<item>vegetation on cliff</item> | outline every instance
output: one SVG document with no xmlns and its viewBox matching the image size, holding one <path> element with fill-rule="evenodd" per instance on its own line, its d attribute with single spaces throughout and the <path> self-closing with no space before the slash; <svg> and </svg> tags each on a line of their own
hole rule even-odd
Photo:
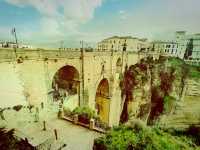
<svg viewBox="0 0 200 150">
<path fill-rule="evenodd" d="M 126 67 L 123 77 L 120 83 L 120 85 L 122 92 L 122 98 L 125 97 L 125 102 L 124 100 L 123 109 L 120 118 L 120 122 L 123 123 L 127 122 L 129 118 L 128 109 L 128 103 L 134 101 L 135 101 L 133 96 L 134 90 L 135 90 L 137 86 L 141 86 L 145 84 L 144 83 L 148 81 L 148 73 L 147 75 L 148 68 L 148 64 L 146 60 L 142 59 L 138 64 L 130 66 L 131 67 Z"/>
<path fill-rule="evenodd" d="M 135 65 L 126 68 L 122 79 L 120 84 L 122 92 L 122 98 L 125 97 L 123 108 L 121 116 L 121 122 L 124 125 L 114 128 L 103 137 L 96 139 L 94 143 L 94 150 L 139 150 L 143 149 L 150 150 L 152 149 L 157 150 L 163 149 L 166 150 L 189 149 L 200 149 L 198 146 L 200 142 L 199 137 L 200 129 L 195 126 L 190 126 L 187 130 L 183 131 L 177 131 L 175 128 L 171 131 L 165 131 L 155 126 L 155 124 L 163 114 L 168 115 L 173 113 L 173 109 L 176 109 L 177 103 L 181 98 L 187 79 L 191 79 L 193 80 L 200 79 L 200 68 L 196 67 L 186 64 L 183 60 L 176 58 L 170 58 L 160 57 L 159 60 L 155 60 L 155 61 L 151 58 L 146 59 Z M 148 98 L 150 99 L 149 110 L 150 110 L 148 115 L 147 124 L 153 126 L 149 127 L 143 126 L 137 124 L 133 126 L 129 126 L 131 121 L 129 117 L 128 108 L 129 102 L 137 101 L 133 97 L 138 94 L 136 90 L 140 89 L 141 92 L 144 88 L 145 83 L 150 85 L 149 93 L 152 95 Z M 148 113 L 142 106 L 145 105 L 149 105 L 147 103 L 138 106 L 140 107 L 138 114 L 136 117 L 141 116 L 140 114 Z M 152 76 L 148 79 L 149 74 Z M 125 125 L 126 121 L 128 123 Z M 144 97 L 144 94 L 141 95 Z"/>
<path fill-rule="evenodd" d="M 192 140 L 183 136 L 180 137 L 174 136 L 157 128 L 152 128 L 139 125 L 141 124 L 136 124 L 133 126 L 127 126 L 123 125 L 118 127 L 113 128 L 112 130 L 103 137 L 97 138 L 94 142 L 94 150 L 168 150 L 189 149 L 194 150 L 192 149 L 197 149 L 197 147 L 192 141 Z"/>
<path fill-rule="evenodd" d="M 195 66 L 192 66 L 187 64 L 182 60 L 178 58 L 174 58 L 174 57 L 170 58 L 160 57 L 159 60 L 155 61 L 152 66 L 151 70 L 152 78 L 151 84 L 152 88 L 151 93 L 152 94 L 151 99 L 151 110 L 148 121 L 148 124 L 152 124 L 158 119 L 160 115 L 164 114 L 169 113 L 176 107 L 176 102 L 180 100 L 182 96 L 184 87 L 185 87 L 187 79 L 196 80 L 196 79 L 200 79 L 200 68 Z"/>
</svg>

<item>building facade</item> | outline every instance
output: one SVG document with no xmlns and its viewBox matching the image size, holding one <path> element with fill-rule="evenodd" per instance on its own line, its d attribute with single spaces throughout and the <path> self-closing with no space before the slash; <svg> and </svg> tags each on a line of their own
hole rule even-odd
<svg viewBox="0 0 200 150">
<path fill-rule="evenodd" d="M 17 48 L 17 44 L 13 42 L 0 42 L 0 47 L 3 48 Z"/>
<path fill-rule="evenodd" d="M 178 53 L 179 57 L 188 60 L 186 59 L 193 60 L 199 60 L 200 58 L 200 33 L 196 34 L 188 34 L 187 36 L 186 31 L 177 31 L 176 34 L 176 41 L 178 44 Z"/>
<path fill-rule="evenodd" d="M 141 39 L 129 36 L 125 37 L 114 36 L 112 37 L 105 39 L 98 43 L 97 47 L 98 51 L 122 51 L 124 50 L 132 52 L 144 51 L 148 51 L 150 45 L 147 39 Z"/>
<path fill-rule="evenodd" d="M 31 45 L 21 44 L 17 47 L 24 49 L 33 49 L 33 47 Z"/>
<path fill-rule="evenodd" d="M 177 31 L 175 34 L 175 42 L 173 41 L 155 41 L 151 42 L 151 51 L 162 55 L 166 55 L 176 57 L 178 57 L 185 60 L 200 60 L 200 34 L 186 34 L 186 31 Z"/>
<path fill-rule="evenodd" d="M 167 55 L 177 57 L 178 55 L 178 50 L 177 52 L 178 46 L 179 45 L 175 42 L 159 41 L 153 41 L 151 44 L 151 51 L 152 51 L 159 54 L 163 55 Z"/>
<path fill-rule="evenodd" d="M 14 48 L 27 49 L 32 49 L 34 48 L 30 45 L 19 43 L 21 44 L 16 44 L 15 42 L 3 41 L 5 42 L 0 42 L 0 48 Z"/>
</svg>

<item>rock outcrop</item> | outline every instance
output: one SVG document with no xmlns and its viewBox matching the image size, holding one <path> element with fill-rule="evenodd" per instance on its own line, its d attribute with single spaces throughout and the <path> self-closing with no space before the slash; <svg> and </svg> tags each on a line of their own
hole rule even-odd
<svg viewBox="0 0 200 150">
<path fill-rule="evenodd" d="M 122 89 L 122 93 L 125 97 L 126 106 L 128 117 L 128 122 L 135 118 L 139 118 L 143 120 L 149 124 L 156 124 L 161 127 L 166 128 L 174 128 L 183 129 L 187 128 L 192 125 L 200 126 L 200 72 L 199 68 L 187 65 L 181 60 L 176 58 L 165 58 L 161 57 L 158 61 L 154 61 L 151 59 L 143 60 L 138 64 L 129 67 L 125 73 L 123 83 Z M 131 87 L 131 96 L 126 92 L 130 90 L 126 87 Z M 130 81 L 130 75 L 128 78 L 126 74 L 130 74 L 132 79 Z M 129 82 L 125 81 L 129 79 Z"/>
</svg>

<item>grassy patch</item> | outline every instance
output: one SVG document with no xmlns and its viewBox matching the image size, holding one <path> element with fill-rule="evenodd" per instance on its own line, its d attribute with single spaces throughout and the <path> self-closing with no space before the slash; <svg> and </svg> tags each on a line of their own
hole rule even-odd
<svg viewBox="0 0 200 150">
<path fill-rule="evenodd" d="M 178 58 L 175 58 L 173 57 L 168 59 L 168 63 L 175 68 L 179 70 L 180 69 L 189 69 L 189 72 L 188 77 L 193 78 L 200 78 L 200 71 L 199 67 L 186 64 L 185 63 L 184 61 Z"/>
<path fill-rule="evenodd" d="M 194 78 L 198 78 L 196 79 L 200 78 L 200 69 L 199 68 L 194 66 L 190 66 L 189 75 L 189 77 Z"/>
<path fill-rule="evenodd" d="M 178 58 L 172 57 L 168 59 L 168 63 L 172 65 L 170 66 L 180 66 L 186 63 L 182 60 Z"/>
<path fill-rule="evenodd" d="M 170 113 L 172 109 L 174 106 L 174 104 L 176 100 L 174 97 L 170 96 L 165 96 L 164 99 L 164 112 L 166 113 Z"/>
</svg>

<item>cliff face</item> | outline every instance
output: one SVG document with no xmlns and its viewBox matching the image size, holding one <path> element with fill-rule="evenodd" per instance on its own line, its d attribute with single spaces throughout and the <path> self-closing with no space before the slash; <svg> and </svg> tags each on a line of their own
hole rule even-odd
<svg viewBox="0 0 200 150">
<path fill-rule="evenodd" d="M 173 82 L 172 83 L 172 88 L 169 94 L 169 96 L 173 97 L 172 102 L 170 102 L 174 105 L 169 106 L 169 104 L 164 102 L 165 106 L 171 107 L 169 112 L 164 111 L 157 121 L 158 125 L 165 128 L 169 128 L 184 129 L 189 127 L 193 125 L 198 126 L 200 125 L 200 71 L 198 67 L 189 66 L 185 64 L 179 60 L 174 59 L 170 59 L 168 63 L 169 64 L 169 68 L 175 68 L 175 78 Z"/>
<path fill-rule="evenodd" d="M 171 128 L 184 129 L 189 127 L 193 125 L 200 126 L 200 78 L 199 80 L 191 79 L 186 79 L 185 84 L 185 85 L 182 96 L 179 100 L 176 100 L 176 104 L 172 113 L 168 114 L 163 114 L 158 121 L 159 126 L 166 128 Z"/>
<path fill-rule="evenodd" d="M 200 125 L 200 72 L 199 68 L 186 65 L 183 61 L 175 58 L 161 58 L 155 62 L 151 59 L 143 60 L 140 63 L 130 67 L 125 71 L 122 89 L 122 93 L 126 98 L 124 108 L 122 114 L 125 112 L 127 113 L 128 117 L 127 121 L 135 118 L 139 118 L 143 120 L 148 124 L 156 124 L 162 127 L 167 128 L 186 128 L 191 125 Z M 127 79 L 127 74 L 130 75 Z M 122 121 L 124 119 L 121 117 Z"/>
<path fill-rule="evenodd" d="M 138 117 L 144 120 L 145 121 L 147 120 L 150 109 L 150 100 L 151 94 L 150 90 L 151 80 L 151 74 L 149 70 L 149 66 L 147 64 L 143 59 L 139 64 L 134 65 L 127 68 L 124 74 L 123 79 L 121 82 L 122 98 L 125 99 L 123 105 L 123 107 L 120 121 L 123 123 Z"/>
</svg>

